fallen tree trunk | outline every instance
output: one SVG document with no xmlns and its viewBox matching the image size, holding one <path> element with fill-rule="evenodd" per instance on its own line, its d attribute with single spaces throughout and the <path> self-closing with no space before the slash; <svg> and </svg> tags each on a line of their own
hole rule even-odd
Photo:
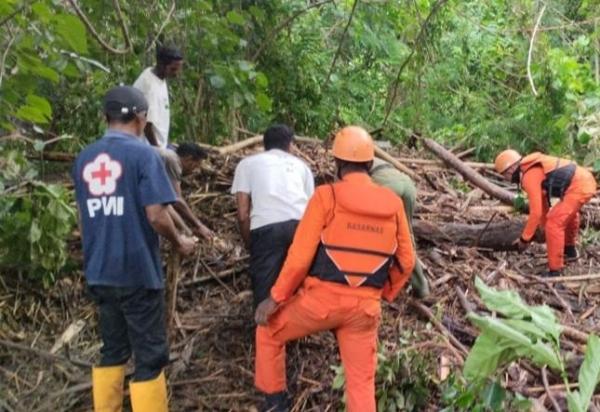
<svg viewBox="0 0 600 412">
<path fill-rule="evenodd" d="M 475 170 L 467 165 L 455 155 L 436 142 L 431 139 L 423 138 L 421 140 L 425 146 L 440 158 L 449 166 L 458 171 L 464 178 L 477 187 L 481 188 L 484 192 L 506 204 L 512 205 L 516 196 L 515 194 L 496 185 L 485 178 Z"/>
<path fill-rule="evenodd" d="M 520 235 L 524 226 L 524 220 L 509 220 L 496 223 L 469 224 L 457 223 L 440 224 L 439 222 L 430 222 L 415 220 L 413 222 L 413 229 L 415 236 L 419 239 L 435 243 L 449 243 L 460 246 L 477 247 L 502 251 L 516 250 L 516 247 L 512 244 Z"/>
</svg>

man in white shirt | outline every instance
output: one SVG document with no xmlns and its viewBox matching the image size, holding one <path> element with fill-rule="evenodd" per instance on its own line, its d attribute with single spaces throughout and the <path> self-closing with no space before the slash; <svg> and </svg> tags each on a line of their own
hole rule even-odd
<svg viewBox="0 0 600 412">
<path fill-rule="evenodd" d="M 147 123 L 144 132 L 146 138 L 151 145 L 163 148 L 168 146 L 170 119 L 169 97 L 167 83 L 166 79 L 176 77 L 181 71 L 183 63 L 183 55 L 178 49 L 164 46 L 158 46 L 156 53 L 156 58 L 157 62 L 155 66 L 146 68 L 134 83 L 133 86 L 141 91 L 148 102 Z"/>
<path fill-rule="evenodd" d="M 309 168 L 303 161 L 289 153 L 294 134 L 290 128 L 284 125 L 274 125 L 265 132 L 263 139 L 265 151 L 245 158 L 237 165 L 231 191 L 236 197 L 238 211 L 237 215 L 240 231 L 246 246 L 250 251 L 250 263 L 249 267 L 254 297 L 254 309 L 263 300 L 269 296 L 270 290 L 278 276 L 295 232 L 298 223 L 314 190 L 314 178 Z"/>
</svg>

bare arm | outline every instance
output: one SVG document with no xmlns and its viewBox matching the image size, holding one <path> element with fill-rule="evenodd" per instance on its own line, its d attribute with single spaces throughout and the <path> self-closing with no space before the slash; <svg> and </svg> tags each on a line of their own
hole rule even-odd
<svg viewBox="0 0 600 412">
<path fill-rule="evenodd" d="M 181 253 L 186 255 L 192 253 L 195 245 L 195 242 L 190 238 L 185 236 L 181 236 L 176 230 L 173 222 L 169 214 L 168 206 L 160 204 L 145 206 L 146 215 L 149 222 L 156 232 L 170 241 L 177 249 Z"/>
<path fill-rule="evenodd" d="M 171 218 L 177 230 L 181 231 L 187 235 L 191 235 L 192 231 L 187 225 L 179 214 L 173 207 L 174 206 L 169 205 L 168 207 L 168 211 Z"/>
<path fill-rule="evenodd" d="M 249 193 L 240 192 L 236 192 L 237 214 L 237 218 L 241 236 L 245 244 L 246 248 L 250 248 L 250 217 L 251 199 Z"/>
<path fill-rule="evenodd" d="M 192 226 L 192 231 L 197 235 L 209 240 L 214 237 L 214 233 L 203 224 L 194 214 L 188 204 L 185 200 L 182 195 L 181 186 L 179 181 L 172 181 L 173 188 L 174 188 L 177 195 L 177 200 L 173 207 L 182 218 Z"/>
<path fill-rule="evenodd" d="M 153 125 L 151 122 L 147 122 L 145 127 L 144 129 L 144 133 L 149 143 L 153 146 L 158 146 L 158 141 L 154 133 Z"/>
</svg>

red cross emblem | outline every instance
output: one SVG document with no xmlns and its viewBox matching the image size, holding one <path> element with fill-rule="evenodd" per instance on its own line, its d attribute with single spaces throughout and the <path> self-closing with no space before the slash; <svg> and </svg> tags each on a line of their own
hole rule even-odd
<svg viewBox="0 0 600 412">
<path fill-rule="evenodd" d="M 95 196 L 108 195 L 113 194 L 117 186 L 117 181 L 120 177 L 122 173 L 122 166 L 118 161 L 112 160 L 107 153 L 100 153 L 93 161 L 86 164 L 83 170 L 83 179 L 88 184 L 88 188 L 91 194 Z"/>
</svg>

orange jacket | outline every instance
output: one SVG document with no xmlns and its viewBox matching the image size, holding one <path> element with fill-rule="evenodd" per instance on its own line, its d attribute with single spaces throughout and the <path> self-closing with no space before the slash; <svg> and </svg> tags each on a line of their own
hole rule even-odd
<svg viewBox="0 0 600 412">
<path fill-rule="evenodd" d="M 282 302 L 290 298 L 308 275 L 318 249 L 321 243 L 324 230 L 331 221 L 336 203 L 333 192 L 328 184 L 317 188 L 307 207 L 303 217 L 299 224 L 285 262 L 278 278 L 271 291 L 271 297 L 277 302 Z M 384 298 L 390 301 L 396 297 L 408 279 L 413 269 L 415 262 L 415 255 L 410 233 L 403 206 L 400 200 L 396 205 L 396 210 L 392 217 L 397 224 L 396 242 L 397 246 L 393 252 L 400 266 L 392 265 L 389 270 L 389 276 L 382 289 L 368 286 L 356 288 L 332 282 L 319 281 L 327 286 L 338 291 L 343 290 L 349 293 L 365 297 Z M 385 209 L 390 206 L 382 205 L 382 200 L 390 199 L 399 200 L 392 192 L 387 189 L 375 185 L 367 174 L 359 173 L 352 173 L 345 176 L 341 182 L 336 183 L 336 196 L 338 192 L 337 187 L 341 187 L 346 195 L 354 193 L 353 201 L 365 210 Z"/>
<path fill-rule="evenodd" d="M 546 180 L 548 174 L 562 167 L 575 164 L 573 161 L 546 155 L 539 152 L 535 152 L 523 158 L 520 163 L 520 169 L 522 174 L 521 181 L 522 188 L 527 192 L 529 204 L 529 214 L 527 222 L 521 236 L 524 241 L 529 241 L 533 238 L 538 227 L 544 227 L 546 223 L 546 216 L 550 206 L 548 202 L 547 194 L 543 188 L 544 181 Z M 595 193 L 596 184 L 592 175 L 584 168 L 576 166 L 574 174 L 570 183 L 565 193 L 574 192 L 586 194 L 591 193 Z"/>
</svg>

